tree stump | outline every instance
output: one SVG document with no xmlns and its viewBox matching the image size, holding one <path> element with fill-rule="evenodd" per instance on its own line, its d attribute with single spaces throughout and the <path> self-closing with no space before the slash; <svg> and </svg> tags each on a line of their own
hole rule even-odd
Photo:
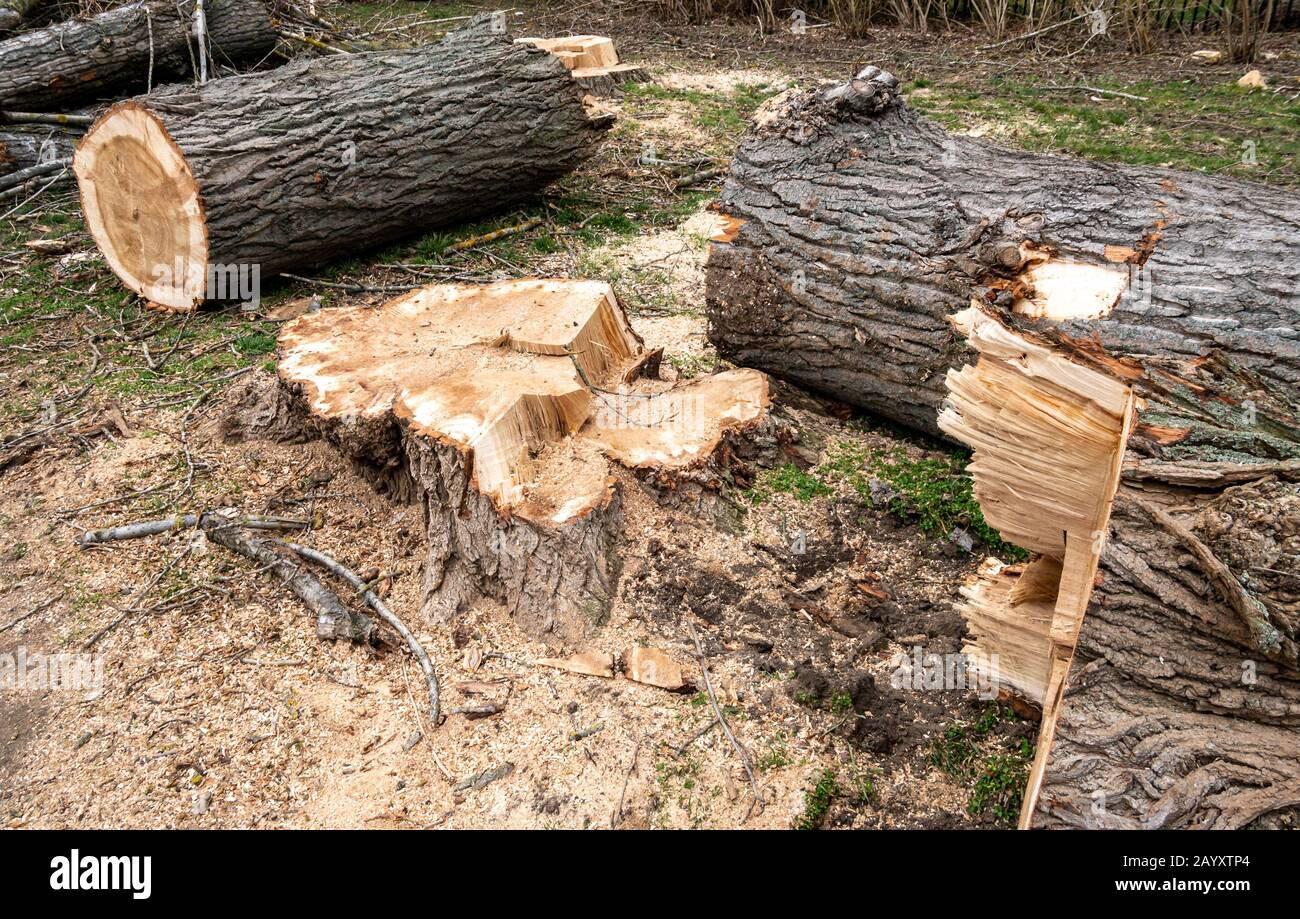
<svg viewBox="0 0 1300 919">
<path fill-rule="evenodd" d="M 607 284 L 592 281 L 523 280 L 483 285 L 437 285 L 420 289 L 377 308 L 340 308 L 307 314 L 287 324 L 280 337 L 279 395 L 268 407 L 245 409 L 246 427 L 283 436 L 301 425 L 329 440 L 387 490 L 423 506 L 428 548 L 424 579 L 427 614 L 445 622 L 482 596 L 502 602 L 526 631 L 551 641 L 577 642 L 604 621 L 617 585 L 625 487 L 648 487 L 658 492 L 717 489 L 740 442 L 767 423 L 768 386 L 762 373 L 739 369 L 675 385 L 637 377 L 644 351 Z"/>
<path fill-rule="evenodd" d="M 946 134 L 905 108 L 892 76 L 870 67 L 851 82 L 773 101 L 742 144 L 720 205 L 735 223 L 712 247 L 707 271 L 711 337 L 723 353 L 973 448 L 974 493 L 989 524 L 1034 554 L 1026 565 L 988 564 L 961 590 L 971 653 L 1009 690 L 1043 706 L 1039 742 L 1021 815 L 1021 826 L 1148 827 L 1246 827 L 1300 806 L 1300 357 L 1300 196 L 1280 189 L 1206 176 L 1032 155 Z"/>
<path fill-rule="evenodd" d="M 436 45 L 408 52 L 361 54 L 304 60 L 269 72 L 226 78 L 198 87 L 173 87 L 118 104 L 99 119 L 79 146 L 74 163 L 87 225 L 111 268 L 131 290 L 166 307 L 189 309 L 206 299 L 241 299 L 231 287 L 247 288 L 274 274 L 369 249 L 419 230 L 463 221 L 518 206 L 592 154 L 608 122 L 587 116 L 581 92 L 553 56 L 492 31 L 486 16 Z"/>
</svg>

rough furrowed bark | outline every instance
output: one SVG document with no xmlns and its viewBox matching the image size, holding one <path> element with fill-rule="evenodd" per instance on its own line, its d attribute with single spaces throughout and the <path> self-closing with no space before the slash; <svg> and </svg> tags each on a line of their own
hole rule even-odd
<svg viewBox="0 0 1300 919">
<path fill-rule="evenodd" d="M 70 160 L 80 134 L 50 127 L 38 126 L 0 125 L 0 176 L 39 164 L 59 160 Z"/>
<path fill-rule="evenodd" d="M 992 665 L 1004 688 L 1043 706 L 1039 743 L 1021 816 L 1021 826 L 1256 827 L 1300 806 L 1300 369 L 1300 264 L 1293 256 L 1300 231 L 1300 197 L 1286 191 L 1213 177 L 1034 156 L 948 136 L 904 107 L 893 78 L 871 67 L 850 83 L 776 101 L 743 142 L 721 205 L 735 224 L 711 249 L 708 280 L 711 335 L 723 353 L 973 448 L 973 489 L 988 522 L 1034 554 L 1026 564 L 1008 566 L 991 559 L 961 590 L 976 665 Z"/>
<path fill-rule="evenodd" d="M 870 68 L 847 84 L 771 100 L 740 145 L 718 207 L 738 223 L 732 239 L 714 244 L 708 264 L 707 303 L 711 338 L 724 356 L 935 433 L 945 372 L 965 362 L 965 351 L 946 319 L 978 297 L 1017 304 L 1019 323 L 1098 341 L 1112 355 L 1156 353 L 1190 358 L 1217 351 L 1267 380 L 1300 386 L 1300 259 L 1300 194 L 1228 178 L 1030 154 L 943 132 L 905 106 L 893 76 Z M 1032 318 L 1043 309 L 1044 291 L 1066 322 Z"/>
<path fill-rule="evenodd" d="M 592 154 L 609 119 L 588 117 L 580 92 L 561 63 L 550 54 L 495 33 L 484 16 L 438 44 L 409 52 L 359 54 L 303 61 L 270 72 L 222 79 L 197 89 L 181 87 L 163 90 L 117 105 L 96 123 L 78 149 L 75 165 L 88 226 L 112 268 L 129 288 L 167 307 L 188 308 L 205 299 L 240 299 L 222 283 L 231 271 L 266 278 L 281 271 L 355 253 L 429 227 L 452 224 L 520 205 Z"/>
<path fill-rule="evenodd" d="M 644 350 L 608 286 L 600 282 L 532 279 L 485 285 L 438 285 L 422 288 L 380 307 L 321 311 L 290 322 L 280 336 L 279 387 L 235 399 L 227 437 L 324 437 L 394 499 L 414 502 L 423 508 L 427 544 L 424 612 L 435 621 L 447 622 L 483 597 L 502 603 L 523 630 L 551 642 L 577 642 L 603 625 L 617 589 L 624 529 L 624 490 L 644 487 L 667 500 L 703 505 L 702 492 L 718 492 L 721 477 L 739 471 L 741 444 L 771 438 L 766 377 L 754 371 L 732 371 L 675 385 L 637 376 Z"/>
<path fill-rule="evenodd" d="M 197 51 L 190 34 L 192 0 L 180 4 L 150 0 L 119 7 L 86 19 L 77 19 L 0 40 L 0 109 L 58 111 L 92 98 L 126 95 L 193 72 Z M 255 0 L 212 0 L 204 5 L 213 60 L 221 64 L 255 62 L 272 52 L 278 37 L 265 8 Z"/>
<path fill-rule="evenodd" d="M 0 0 L 0 32 L 16 29 L 25 17 L 41 0 Z"/>
</svg>

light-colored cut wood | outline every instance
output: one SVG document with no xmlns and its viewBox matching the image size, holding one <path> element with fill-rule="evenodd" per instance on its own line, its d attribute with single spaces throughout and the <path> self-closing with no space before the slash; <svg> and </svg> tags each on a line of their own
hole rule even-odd
<svg viewBox="0 0 1300 919">
<path fill-rule="evenodd" d="M 613 67 L 619 63 L 612 39 L 603 36 L 585 35 L 577 35 L 554 38 L 543 38 L 527 37 L 516 39 L 518 43 L 531 44 L 554 55 L 562 61 L 569 70 Z"/>
<path fill-rule="evenodd" d="M 142 105 L 129 101 L 113 107 L 101 117 L 78 146 L 73 165 L 78 181 L 83 212 L 90 234 L 95 238 L 111 269 L 131 288 L 144 298 L 168 306 L 188 309 L 204 299 L 207 283 L 208 248 L 204 215 L 197 185 L 184 158 L 158 119 Z"/>
<path fill-rule="evenodd" d="M 610 679 L 614 678 L 614 656 L 608 652 L 594 651 L 587 651 L 565 658 L 543 658 L 536 661 L 538 665 L 554 668 L 577 674 L 594 676 Z"/>
<path fill-rule="evenodd" d="M 1038 752 L 1023 803 L 1022 825 L 1030 821 L 1057 723 L 1062 688 L 1093 587 L 1134 410 L 1133 394 L 1127 385 L 1006 327 L 975 303 L 952 318 L 954 324 L 980 355 L 976 363 L 948 373 L 948 398 L 937 422 L 942 430 L 972 447 L 973 492 L 987 521 L 1012 542 L 1041 555 L 1024 568 L 985 567 L 962 590 L 961 614 L 967 619 L 972 639 L 966 652 L 997 657 L 999 680 L 1043 707 Z"/>
<path fill-rule="evenodd" d="M 689 685 L 681 665 L 661 649 L 634 646 L 625 650 L 623 657 L 625 674 L 630 680 L 674 692 L 682 691 Z"/>
</svg>

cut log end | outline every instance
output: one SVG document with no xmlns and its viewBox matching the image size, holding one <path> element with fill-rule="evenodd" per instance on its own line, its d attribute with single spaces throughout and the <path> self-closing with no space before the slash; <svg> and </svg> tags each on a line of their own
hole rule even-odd
<svg viewBox="0 0 1300 919">
<path fill-rule="evenodd" d="M 601 620 L 615 589 L 621 522 L 618 467 L 655 479 L 687 478 L 713 461 L 723 441 L 762 423 L 770 402 L 766 377 L 756 371 L 736 370 L 675 385 L 635 376 L 645 352 L 609 287 L 603 282 L 529 279 L 486 285 L 436 285 L 414 291 L 379 308 L 342 308 L 301 316 L 281 332 L 280 380 L 330 438 L 363 465 L 404 468 L 426 506 L 431 550 L 425 578 L 431 602 L 441 614 L 453 614 L 478 595 L 502 599 L 529 630 L 576 639 Z"/>
<path fill-rule="evenodd" d="M 129 100 L 113 107 L 97 121 L 76 148 L 73 162 L 87 227 L 111 268 L 128 287 L 147 300 L 175 309 L 190 309 L 204 299 L 207 286 L 207 234 L 199 188 L 181 152 L 159 119 L 141 104 Z"/>
</svg>

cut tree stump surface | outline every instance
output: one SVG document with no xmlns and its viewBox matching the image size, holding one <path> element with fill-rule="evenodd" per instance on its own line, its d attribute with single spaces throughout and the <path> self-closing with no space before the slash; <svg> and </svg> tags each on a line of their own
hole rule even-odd
<svg viewBox="0 0 1300 919">
<path fill-rule="evenodd" d="M 727 438 L 763 422 L 769 402 L 767 379 L 755 370 L 734 370 L 673 385 L 643 378 L 624 384 L 628 370 L 638 364 L 644 350 L 607 283 L 591 281 L 530 279 L 485 285 L 433 285 L 374 308 L 341 308 L 304 315 L 288 324 L 280 335 L 280 378 L 318 427 L 355 459 L 378 469 L 403 469 L 425 500 L 430 522 L 430 589 L 453 613 L 473 595 L 488 593 L 533 616 L 544 633 L 559 625 L 566 636 L 579 636 L 595 624 L 613 589 L 621 508 L 610 462 L 638 471 L 661 487 L 707 468 Z"/>
</svg>

